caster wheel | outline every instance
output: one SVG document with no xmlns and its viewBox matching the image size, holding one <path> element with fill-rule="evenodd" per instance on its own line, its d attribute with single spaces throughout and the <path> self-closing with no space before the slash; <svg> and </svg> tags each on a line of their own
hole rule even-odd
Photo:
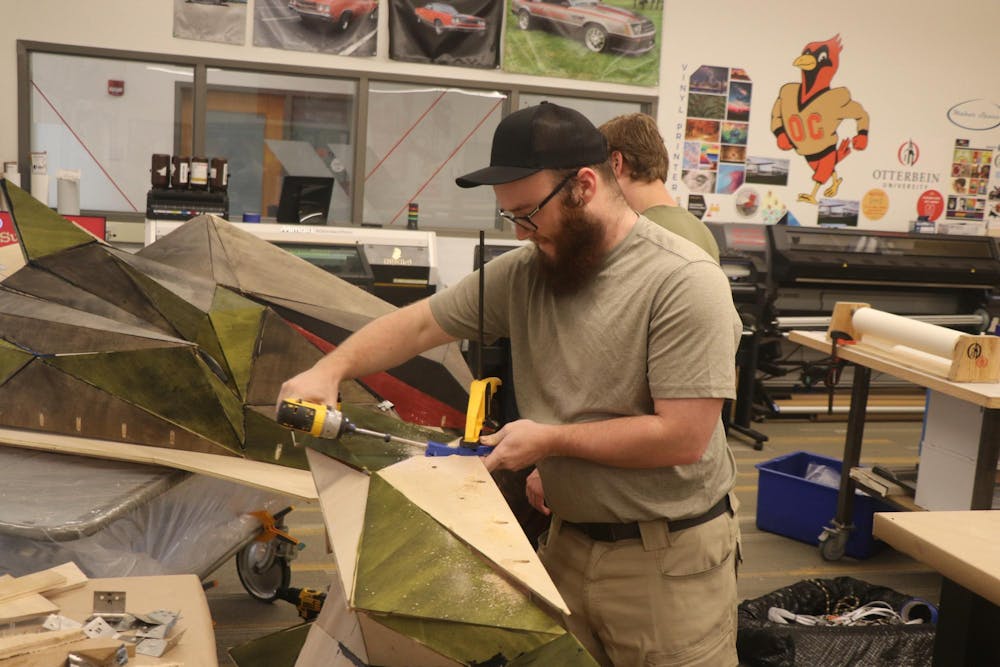
<svg viewBox="0 0 1000 667">
<path fill-rule="evenodd" d="M 273 602 L 277 597 L 278 590 L 289 587 L 291 574 L 288 561 L 277 556 L 275 546 L 276 542 L 274 540 L 267 542 L 253 541 L 236 554 L 237 573 L 242 584 L 248 593 L 258 601 Z"/>
<path fill-rule="evenodd" d="M 849 535 L 846 531 L 843 532 L 825 532 L 820 538 L 819 547 L 820 553 L 824 560 L 831 561 L 836 561 L 841 559 L 845 554 L 847 540 Z"/>
</svg>

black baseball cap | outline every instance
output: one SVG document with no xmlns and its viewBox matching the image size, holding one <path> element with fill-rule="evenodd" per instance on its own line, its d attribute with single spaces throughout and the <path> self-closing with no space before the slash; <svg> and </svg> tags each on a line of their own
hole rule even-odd
<svg viewBox="0 0 1000 667">
<path fill-rule="evenodd" d="M 545 169 L 565 169 L 602 163 L 609 157 L 606 139 L 588 119 L 578 111 L 547 102 L 538 105 L 519 110 L 501 119 L 493 138 L 490 165 L 456 179 L 457 185 L 464 188 L 507 183 L 524 178 Z"/>
</svg>

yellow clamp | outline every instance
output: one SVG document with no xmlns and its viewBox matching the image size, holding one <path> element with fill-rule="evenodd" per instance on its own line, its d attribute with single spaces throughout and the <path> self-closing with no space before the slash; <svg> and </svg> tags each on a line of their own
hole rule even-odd
<svg viewBox="0 0 1000 667">
<path fill-rule="evenodd" d="M 467 411 L 464 441 L 468 443 L 478 443 L 484 423 L 488 418 L 492 418 L 492 399 L 502 384 L 501 380 L 496 377 L 473 380 L 470 389 L 470 397 Z"/>
</svg>

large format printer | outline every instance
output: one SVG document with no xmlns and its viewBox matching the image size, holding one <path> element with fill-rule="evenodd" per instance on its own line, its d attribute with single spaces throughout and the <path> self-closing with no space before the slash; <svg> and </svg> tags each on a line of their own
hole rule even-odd
<svg viewBox="0 0 1000 667">
<path fill-rule="evenodd" d="M 944 235 L 741 223 L 708 223 L 720 248 L 720 261 L 732 287 L 734 302 L 745 326 L 737 362 L 741 372 L 732 424 L 759 444 L 764 437 L 748 427 L 752 414 L 775 413 L 776 407 L 761 383 L 761 368 L 772 378 L 789 372 L 777 366 L 787 356 L 782 348 L 783 333 L 793 329 L 826 329 L 836 301 L 866 302 L 878 309 L 973 333 L 997 332 L 1000 315 L 1000 239 L 983 236 Z M 808 385 L 825 369 L 821 365 L 800 368 L 803 384 Z"/>
</svg>

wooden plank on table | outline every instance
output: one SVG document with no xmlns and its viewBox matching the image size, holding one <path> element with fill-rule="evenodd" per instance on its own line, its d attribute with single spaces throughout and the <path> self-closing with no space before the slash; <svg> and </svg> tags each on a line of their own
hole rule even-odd
<svg viewBox="0 0 1000 667">
<path fill-rule="evenodd" d="M 66 584 L 66 578 L 57 572 L 49 570 L 41 571 L 19 577 L 0 583 L 0 602 L 8 601 L 21 596 L 45 591 Z"/>
<path fill-rule="evenodd" d="M 242 458 L 134 444 L 15 429 L 0 428 L 0 446 L 7 444 L 12 446 L 170 467 L 280 493 L 309 502 L 317 501 L 318 496 L 311 472 Z"/>
<path fill-rule="evenodd" d="M 7 618 L 6 614 L 22 615 L 45 607 L 42 603 L 47 602 L 41 593 L 55 594 L 82 586 L 88 581 L 87 577 L 74 562 L 68 562 L 61 565 L 17 578 L 6 575 L 0 576 L 0 622 L 7 620 L 14 621 L 39 615 L 35 613 L 19 618 Z M 45 613 L 58 610 L 57 607 Z"/>
<path fill-rule="evenodd" d="M 60 608 L 42 595 L 34 593 L 0 603 L 0 625 L 19 622 L 37 618 L 58 612 Z"/>
<path fill-rule="evenodd" d="M 76 629 L 29 633 L 0 637 L 0 660 L 28 654 L 49 647 L 70 643 L 85 637 L 82 629 Z"/>
<path fill-rule="evenodd" d="M 71 640 L 52 647 L 38 649 L 26 654 L 6 659 L 0 661 L 0 667 L 65 667 L 67 663 L 67 655 L 71 652 L 88 652 L 99 651 L 104 653 L 123 645 L 122 640 L 109 638 L 87 638 L 86 637 Z M 152 663 L 134 663 L 131 657 L 128 664 L 143 664 L 147 665 Z"/>
<path fill-rule="evenodd" d="M 53 594 L 77 588 L 86 584 L 88 578 L 85 574 L 74 562 L 71 561 L 48 569 L 65 577 L 65 582 L 55 587 L 46 589 L 42 592 L 46 594 Z"/>
</svg>

